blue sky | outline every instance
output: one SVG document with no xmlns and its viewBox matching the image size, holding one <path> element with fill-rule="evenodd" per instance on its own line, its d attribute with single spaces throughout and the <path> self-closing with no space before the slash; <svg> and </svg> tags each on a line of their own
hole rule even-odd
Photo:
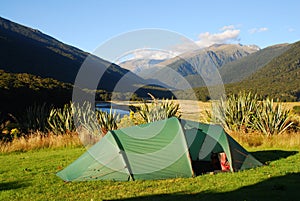
<svg viewBox="0 0 300 201">
<path fill-rule="evenodd" d="M 65 43 L 72 45 L 89 52 L 92 52 L 101 44 L 115 36 L 129 31 L 146 28 L 158 28 L 165 29 L 177 32 L 195 41 L 201 46 L 205 46 L 215 43 L 229 43 L 256 44 L 262 48 L 271 45 L 281 43 L 291 43 L 300 40 L 300 13 L 298 9 L 300 8 L 300 2 L 293 0 L 288 0 L 282 1 L 276 0 L 242 1 L 230 0 L 224 1 L 220 0 L 214 1 L 192 0 L 94 0 L 47 0 L 43 1 L 35 0 L 2 0 L 0 4 L 0 16 L 19 23 L 39 30 Z"/>
</svg>

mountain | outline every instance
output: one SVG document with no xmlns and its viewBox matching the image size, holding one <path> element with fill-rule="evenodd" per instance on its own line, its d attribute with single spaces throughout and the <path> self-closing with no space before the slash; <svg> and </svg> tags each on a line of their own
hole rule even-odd
<svg viewBox="0 0 300 201">
<path fill-rule="evenodd" d="M 33 103 L 38 100 L 44 101 L 48 100 L 52 103 L 62 103 L 70 100 L 73 84 L 81 66 L 88 63 L 92 70 L 90 75 L 86 75 L 82 79 L 88 85 L 80 87 L 90 89 L 88 83 L 93 79 L 100 79 L 96 98 L 116 96 L 121 97 L 137 95 L 146 97 L 149 92 L 158 97 L 171 97 L 175 92 L 171 89 L 191 89 L 193 94 L 195 90 L 199 98 L 207 101 L 210 97 L 206 88 L 200 89 L 195 87 L 215 84 L 212 70 L 213 66 L 219 70 L 224 81 L 231 84 L 225 85 L 227 93 L 236 93 L 241 90 L 248 90 L 253 91 L 263 96 L 268 96 L 295 101 L 300 101 L 300 42 L 270 46 L 261 50 L 256 46 L 249 46 L 238 44 L 232 44 L 214 45 L 210 47 L 183 54 L 167 60 L 132 60 L 125 63 L 129 69 L 146 65 L 147 68 L 137 72 L 141 78 L 128 70 L 71 46 L 63 43 L 34 29 L 20 25 L 0 17 L 0 84 L 1 106 L 0 111 L 9 105 L 13 107 L 22 107 Z M 182 91 L 182 98 L 189 98 L 188 92 Z M 114 86 L 120 86 L 116 94 L 110 93 L 116 91 Z M 100 71 L 104 73 L 101 79 L 97 76 Z M 163 89 L 157 85 L 167 87 Z"/>
<path fill-rule="evenodd" d="M 224 83 L 229 83 L 242 81 L 244 79 L 248 77 L 264 66 L 268 63 L 274 58 L 282 54 L 290 48 L 290 44 L 277 44 L 279 45 L 275 45 L 267 47 L 235 61 L 227 63 L 220 68 L 220 74 L 222 78 Z"/>
<path fill-rule="evenodd" d="M 161 62 L 149 69 L 139 73 L 138 75 L 144 78 L 149 78 L 156 79 L 162 82 L 164 82 L 173 87 L 183 89 L 187 87 L 187 81 L 191 87 L 203 86 L 208 83 L 212 85 L 216 84 L 215 81 L 215 74 L 213 69 L 220 69 L 226 64 L 238 60 L 256 52 L 260 49 L 256 46 L 252 45 L 252 46 L 237 44 L 216 44 L 218 45 L 213 45 L 207 48 L 197 50 L 190 52 L 185 53 L 173 58 Z"/>
<path fill-rule="evenodd" d="M 81 66 L 86 58 L 91 58 L 88 60 L 92 61 L 92 68 L 105 70 L 98 88 L 106 90 L 112 91 L 116 83 L 121 79 L 129 85 L 144 83 L 144 80 L 127 70 L 100 58 L 89 54 L 79 49 L 63 43 L 35 29 L 29 28 L 0 17 L 0 69 L 4 70 L 11 73 L 26 73 L 42 77 L 43 78 L 53 78 L 60 81 L 70 83 L 74 83 L 77 74 Z"/>
<path fill-rule="evenodd" d="M 237 82 L 225 85 L 226 91 L 228 93 L 236 93 L 242 90 L 247 91 L 251 91 L 260 95 L 264 97 L 268 96 L 273 98 L 277 98 L 283 101 L 300 101 L 300 41 L 289 45 L 288 49 L 284 52 L 278 56 L 274 58 L 269 62 L 254 73 L 245 79 L 240 82 Z"/>
<path fill-rule="evenodd" d="M 13 22 L 0 17 L 0 115 L 6 113 L 14 114 L 17 113 L 24 113 L 25 109 L 34 104 L 45 104 L 59 107 L 70 102 L 74 94 L 74 90 L 82 97 L 82 101 L 87 100 L 90 98 L 97 101 L 110 100 L 122 100 L 137 99 L 141 97 L 148 98 L 148 92 L 159 98 L 166 97 L 171 98 L 174 94 L 169 90 L 161 87 L 143 79 L 131 72 L 96 56 L 83 51 L 79 49 L 63 43 L 39 31 Z M 83 72 L 80 77 L 76 79 L 78 72 Z M 89 71 L 83 71 L 88 67 Z"/>
<path fill-rule="evenodd" d="M 119 64 L 121 67 L 127 69 L 136 74 L 138 74 L 147 69 L 151 69 L 154 66 L 166 60 L 152 59 L 132 59 L 123 62 Z"/>
<path fill-rule="evenodd" d="M 232 64 L 236 65 L 236 69 L 237 73 L 235 75 L 239 74 L 240 70 L 245 70 L 247 73 L 243 74 L 244 71 L 240 72 L 244 77 L 248 73 L 250 75 L 240 81 L 229 83 L 224 85 L 225 89 L 227 95 L 232 94 L 236 94 L 241 91 L 252 92 L 257 94 L 263 98 L 268 97 L 282 101 L 300 101 L 300 41 L 292 44 L 283 44 L 271 46 L 263 49 L 239 60 L 228 64 L 232 65 Z M 199 100 L 206 101 L 212 98 L 214 92 L 221 88 L 217 86 L 211 87 L 212 92 L 205 86 L 182 91 L 176 91 L 183 97 L 192 97 L 194 94 Z M 235 74 L 235 70 L 232 67 L 231 72 Z M 222 68 L 227 68 L 225 64 Z M 247 72 L 247 68 L 249 72 Z"/>
</svg>

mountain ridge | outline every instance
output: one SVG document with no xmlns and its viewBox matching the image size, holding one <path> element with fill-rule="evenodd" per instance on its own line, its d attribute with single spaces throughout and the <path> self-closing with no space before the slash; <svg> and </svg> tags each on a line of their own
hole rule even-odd
<svg viewBox="0 0 300 201">
<path fill-rule="evenodd" d="M 251 45 L 231 44 L 216 44 L 207 49 L 203 49 L 184 54 L 170 60 L 163 61 L 156 64 L 157 68 L 148 75 L 150 82 L 137 76 L 128 70 L 97 57 L 72 46 L 62 43 L 54 38 L 34 29 L 20 25 L 0 17 L 0 68 L 7 73 L 23 73 L 35 75 L 30 79 L 47 83 L 45 79 L 52 78 L 62 82 L 73 83 L 77 75 L 79 69 L 84 61 L 89 58 L 97 68 L 105 67 L 105 71 L 100 81 L 100 86 L 96 89 L 101 89 L 103 93 L 112 92 L 121 79 L 125 84 L 120 92 L 121 93 L 128 91 L 137 91 L 145 97 L 150 89 L 154 89 L 161 95 L 168 93 L 168 96 L 172 96 L 172 91 L 179 86 L 186 84 L 181 82 L 188 82 L 190 88 L 206 85 L 199 73 L 203 76 L 209 75 L 211 66 L 220 70 L 223 80 L 227 83 L 235 82 L 225 86 L 228 93 L 233 93 L 238 90 L 252 90 L 259 92 L 263 95 L 270 94 L 277 97 L 282 97 L 286 100 L 299 100 L 300 94 L 299 80 L 300 42 L 289 44 L 278 44 L 260 50 L 255 46 Z M 168 67 L 176 76 L 168 71 L 163 71 L 164 67 Z M 161 90 L 157 85 L 164 86 L 169 90 Z M 149 60 L 152 64 L 159 61 Z M 148 83 L 149 87 L 141 88 Z M 208 100 L 208 95 L 202 95 Z M 8 93 L 4 89 L 3 93 Z M 10 75 L 13 77 L 18 75 Z M 151 82 L 156 84 L 149 84 Z"/>
<path fill-rule="evenodd" d="M 222 66 L 220 70 L 220 74 L 224 83 L 230 83 L 237 82 L 241 81 L 257 71 L 264 66 L 274 58 L 282 54 L 289 49 L 290 45 L 286 43 L 284 44 L 278 44 L 270 46 L 269 46 L 240 59 L 226 64 Z"/>
<path fill-rule="evenodd" d="M 0 55 L 2 59 L 0 61 L 0 69 L 13 73 L 27 73 L 45 78 L 53 78 L 60 81 L 74 84 L 78 72 L 81 66 L 86 59 L 92 57 L 94 63 L 96 68 L 101 68 L 105 70 L 105 72 L 102 77 L 102 81 L 98 87 L 104 90 L 112 91 L 115 85 L 119 80 L 124 79 L 128 81 L 127 83 L 131 85 L 144 82 L 144 80 L 117 65 L 104 60 L 81 50 L 77 48 L 63 43 L 50 36 L 46 35 L 39 31 L 13 22 L 0 17 Z"/>
<path fill-rule="evenodd" d="M 175 88 L 183 88 L 184 83 L 188 82 L 192 88 L 193 87 L 205 86 L 208 82 L 212 85 L 217 83 L 214 82 L 215 77 L 211 77 L 211 72 L 216 69 L 220 69 L 224 64 L 240 59 L 249 55 L 257 51 L 256 46 L 255 48 L 238 44 L 218 44 L 206 48 L 184 53 L 178 56 L 160 63 L 152 69 L 151 68 L 152 72 L 147 71 L 148 75 L 143 75 L 144 78 L 150 77 L 155 78 L 161 81 L 161 82 L 165 81 L 172 84 Z M 178 76 L 185 79 L 177 79 L 172 82 L 173 79 L 167 71 L 177 72 Z M 168 67 L 169 69 L 163 68 Z"/>
</svg>

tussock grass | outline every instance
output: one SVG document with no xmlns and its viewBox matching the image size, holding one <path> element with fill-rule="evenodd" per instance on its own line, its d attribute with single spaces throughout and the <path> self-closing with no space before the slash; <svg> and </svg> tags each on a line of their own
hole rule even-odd
<svg viewBox="0 0 300 201">
<path fill-rule="evenodd" d="M 5 153 L 13 152 L 17 151 L 21 151 L 21 152 L 33 150 L 47 148 L 52 148 L 73 147 L 77 147 L 82 146 L 81 142 L 76 133 L 69 133 L 58 135 L 56 135 L 52 133 L 47 133 L 47 134 L 40 132 L 36 132 L 27 136 L 23 136 L 18 138 L 13 139 L 11 142 L 0 142 L 0 152 Z"/>
<path fill-rule="evenodd" d="M 37 132 L 26 137 L 15 138 L 12 142 L 0 142 L 0 152 L 5 153 L 20 151 L 23 152 L 33 150 L 48 148 L 78 147 L 83 146 L 83 144 L 93 144 L 100 139 L 97 139 L 92 142 L 86 143 L 87 139 L 79 138 L 77 133 L 72 132 L 64 134 L 56 135 L 52 133 L 45 134 L 41 132 Z M 275 148 L 292 149 L 299 149 L 300 145 L 300 132 L 284 133 L 279 135 L 267 136 L 259 132 L 255 132 L 244 134 L 236 131 L 232 131 L 228 132 L 232 137 L 244 147 L 248 149 L 256 148 L 263 149 Z"/>
<path fill-rule="evenodd" d="M 278 135 L 267 136 L 263 134 L 258 132 L 254 132 L 245 134 L 241 134 L 241 133 L 236 131 L 234 132 L 228 132 L 232 137 L 244 147 L 247 148 L 254 148 L 267 149 L 272 148 L 293 149 L 299 149 L 300 145 L 300 133 L 298 132 L 292 132 L 290 133 L 286 132 L 282 134 Z"/>
</svg>

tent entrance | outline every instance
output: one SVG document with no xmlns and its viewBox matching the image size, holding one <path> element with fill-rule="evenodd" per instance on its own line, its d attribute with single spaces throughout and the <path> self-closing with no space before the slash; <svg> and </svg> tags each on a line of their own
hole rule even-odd
<svg viewBox="0 0 300 201">
<path fill-rule="evenodd" d="M 221 138 L 220 141 L 218 141 L 206 133 L 202 129 L 196 128 L 185 129 L 185 133 L 191 159 L 192 165 L 193 170 L 196 176 L 210 172 L 229 171 L 230 167 L 225 151 L 221 143 L 225 144 L 224 143 Z"/>
<path fill-rule="evenodd" d="M 195 176 L 197 176 L 208 173 L 208 172 L 212 172 L 216 171 L 213 167 L 211 162 L 209 161 L 192 161 L 192 166 Z"/>
<path fill-rule="evenodd" d="M 229 163 L 226 155 L 225 152 L 221 152 L 217 153 L 212 152 L 210 155 L 210 160 L 192 160 L 192 166 L 195 176 L 196 176 L 208 173 L 209 172 L 226 172 L 230 171 L 230 165 Z"/>
</svg>

